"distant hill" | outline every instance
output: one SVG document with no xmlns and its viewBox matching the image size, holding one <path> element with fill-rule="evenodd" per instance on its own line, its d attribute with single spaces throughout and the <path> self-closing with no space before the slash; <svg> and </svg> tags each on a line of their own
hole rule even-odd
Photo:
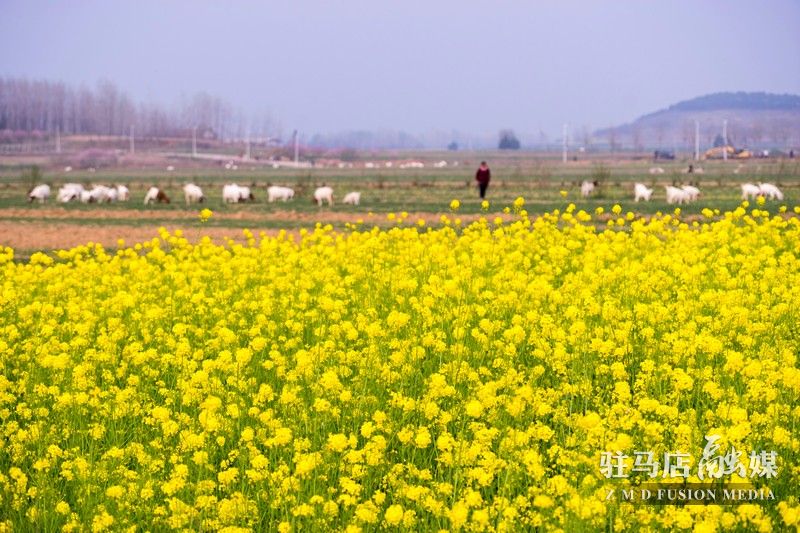
<svg viewBox="0 0 800 533">
<path fill-rule="evenodd" d="M 700 125 L 700 143 L 703 150 L 712 145 L 715 137 L 721 133 L 723 121 L 728 120 L 728 140 L 738 148 L 774 148 L 783 149 L 800 146 L 800 95 L 774 94 L 762 92 L 721 92 L 702 96 L 674 104 L 666 108 L 643 116 L 628 124 L 597 130 L 593 136 L 596 144 L 614 145 L 619 149 L 650 149 L 654 148 L 684 150 L 693 150 L 696 120 Z"/>
<path fill-rule="evenodd" d="M 710 111 L 724 109 L 770 110 L 800 110 L 800 96 L 787 94 L 780 95 L 762 92 L 749 93 L 745 92 L 722 92 L 698 97 L 677 103 L 664 110 L 655 113 L 652 115 L 672 111 Z"/>
</svg>

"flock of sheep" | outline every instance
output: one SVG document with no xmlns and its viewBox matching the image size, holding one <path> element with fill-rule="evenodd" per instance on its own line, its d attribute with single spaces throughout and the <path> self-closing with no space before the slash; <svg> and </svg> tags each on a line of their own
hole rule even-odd
<svg viewBox="0 0 800 533">
<path fill-rule="evenodd" d="M 88 190 L 79 184 L 69 183 L 64 185 L 58 190 L 57 201 L 63 203 L 75 201 L 86 203 L 106 203 L 130 200 L 130 190 L 124 185 L 111 186 L 97 185 Z M 742 200 L 754 199 L 759 196 L 773 200 L 783 200 L 783 194 L 774 184 L 764 183 L 745 183 L 741 185 Z M 690 185 L 679 187 L 665 185 L 666 198 L 667 204 L 686 204 L 697 200 L 701 193 L 697 187 Z M 225 184 L 222 190 L 222 201 L 227 204 L 254 201 L 255 199 L 250 187 L 233 184 Z M 277 186 L 267 187 L 268 202 L 280 201 L 284 202 L 294 199 L 295 191 L 289 187 Z M 204 202 L 205 197 L 201 188 L 194 184 L 183 185 L 184 198 L 187 205 Z M 313 194 L 313 201 L 320 206 L 324 204 L 333 205 L 333 189 L 328 186 L 317 187 Z M 144 198 L 144 204 L 161 203 L 170 203 L 169 197 L 157 187 L 150 187 Z M 36 201 L 43 204 L 50 196 L 51 192 L 50 186 L 42 184 L 33 188 L 28 196 L 29 202 Z M 653 190 L 642 183 L 634 183 L 634 201 L 650 201 Z M 581 185 L 581 197 L 588 198 L 598 186 L 597 182 L 583 181 Z M 361 193 L 354 190 L 345 195 L 342 204 L 359 205 Z"/>
<path fill-rule="evenodd" d="M 235 184 L 227 184 L 223 187 L 222 198 L 224 203 L 238 203 L 256 200 L 249 187 Z M 295 192 L 292 188 L 274 185 L 267 188 L 268 202 L 272 203 L 276 201 L 286 202 L 295 198 Z M 333 206 L 333 189 L 327 185 L 315 189 L 312 198 L 315 203 L 320 206 L 326 203 Z M 202 190 L 197 185 L 190 184 L 183 187 L 186 203 L 201 202 L 203 197 Z M 359 205 L 361 192 L 349 192 L 342 200 L 342 204 Z"/>
<path fill-rule="evenodd" d="M 120 201 L 126 201 L 130 199 L 130 191 L 125 185 L 118 185 L 110 187 L 101 185 L 97 185 L 90 189 L 86 189 L 81 184 L 69 183 L 61 187 L 58 192 L 57 199 L 60 203 L 65 203 L 73 201 L 79 201 L 83 203 L 96 203 Z M 44 183 L 33 188 L 28 195 L 29 202 L 36 201 L 43 204 L 51 195 L 51 187 Z"/>
<path fill-rule="evenodd" d="M 783 200 L 783 194 L 774 184 L 764 183 L 755 184 L 749 183 L 741 184 L 742 196 L 742 200 L 754 199 L 759 196 L 773 200 Z M 667 204 L 687 204 L 697 200 L 700 195 L 700 189 L 692 185 L 684 185 L 680 187 L 665 185 L 666 199 Z M 644 184 L 638 182 L 634 184 L 634 198 L 636 202 L 643 201 L 650 201 L 653 192 L 653 188 L 649 188 Z M 583 181 L 581 185 L 581 197 L 588 198 L 597 186 L 597 182 Z"/>
<path fill-rule="evenodd" d="M 110 187 L 98 184 L 91 189 L 85 189 L 82 184 L 68 183 L 59 188 L 56 200 L 61 203 L 77 202 L 86 203 L 109 203 L 119 201 L 128 201 L 130 197 L 130 191 L 125 185 L 118 185 Z M 248 202 L 256 200 L 250 187 L 233 184 L 225 184 L 222 190 L 222 201 L 227 204 Z M 289 187 L 277 186 L 271 186 L 267 188 L 268 202 L 281 201 L 285 202 L 294 199 L 295 191 Z M 205 196 L 201 188 L 194 184 L 187 184 L 183 186 L 184 198 L 187 205 L 205 202 Z M 45 203 L 51 195 L 50 185 L 42 184 L 33 188 L 28 195 L 28 202 Z M 333 189 L 328 186 L 317 187 L 313 194 L 313 201 L 320 206 L 326 203 L 333 206 Z M 154 186 L 149 188 L 144 198 L 144 205 L 156 203 L 170 203 L 170 198 L 160 189 Z M 346 194 L 342 200 L 342 204 L 360 205 L 361 192 L 354 191 Z"/>
</svg>

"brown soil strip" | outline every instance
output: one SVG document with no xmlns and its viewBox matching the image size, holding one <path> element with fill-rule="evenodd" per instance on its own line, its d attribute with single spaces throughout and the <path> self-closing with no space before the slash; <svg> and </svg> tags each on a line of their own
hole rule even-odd
<svg viewBox="0 0 800 533">
<path fill-rule="evenodd" d="M 41 250 L 67 249 L 92 242 L 101 244 L 108 248 L 118 248 L 118 239 L 124 239 L 126 246 L 146 241 L 159 236 L 157 227 L 128 226 L 122 225 L 90 226 L 83 224 L 23 222 L 0 221 L 0 246 L 9 246 L 16 250 L 30 251 Z M 237 228 L 205 227 L 179 228 L 167 227 L 172 234 L 175 229 L 181 229 L 184 236 L 192 242 L 197 242 L 202 236 L 208 236 L 216 243 L 224 243 L 228 237 L 240 243 L 245 241 L 242 230 Z M 252 228 L 252 233 L 258 238 L 261 232 L 267 235 L 276 235 L 279 230 Z"/>
<path fill-rule="evenodd" d="M 165 210 L 146 211 L 131 209 L 97 209 L 77 210 L 58 208 L 27 209 L 23 208 L 0 209 L 0 218 L 9 219 L 16 217 L 30 218 L 35 217 L 46 220 L 126 219 L 149 220 L 183 220 L 196 222 L 200 208 L 196 212 Z M 331 211 L 323 209 L 317 212 L 300 212 L 285 210 L 266 212 L 244 211 L 229 212 L 212 210 L 214 219 L 220 220 L 269 221 L 280 221 L 307 222 L 312 225 L 317 222 L 330 223 L 354 223 L 359 220 L 366 222 L 375 222 L 388 220 L 385 213 L 376 213 L 370 216 L 368 212 L 341 212 Z M 429 222 L 438 221 L 442 213 L 452 217 L 457 216 L 466 222 L 479 219 L 482 214 L 456 214 L 441 212 L 409 212 L 409 220 L 414 221 L 422 217 Z M 497 213 L 490 213 L 484 216 L 493 218 Z"/>
</svg>

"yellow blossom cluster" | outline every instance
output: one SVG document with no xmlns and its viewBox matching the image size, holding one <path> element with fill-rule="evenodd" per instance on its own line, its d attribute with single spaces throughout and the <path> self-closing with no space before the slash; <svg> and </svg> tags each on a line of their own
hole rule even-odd
<svg viewBox="0 0 800 533">
<path fill-rule="evenodd" d="M 93 244 L 17 262 L 11 249 L 0 251 L 0 530 L 75 531 L 176 530 L 269 531 L 429 531 L 780 530 L 800 525 L 800 369 L 800 225 L 797 218 L 742 208 L 689 221 L 674 213 L 642 219 L 611 208 L 611 225 L 573 206 L 532 218 L 520 197 L 513 202 L 514 220 L 484 218 L 463 226 L 448 219 L 439 227 L 416 225 L 335 232 L 328 226 L 258 238 L 248 231 L 246 244 L 191 243 L 176 232 L 111 252 Z M 603 451 L 691 452 L 692 468 L 709 433 L 740 450 L 775 450 L 779 475 L 751 480 L 756 487 L 770 487 L 778 500 L 763 505 L 645 506 L 606 499 L 620 481 L 604 476 L 598 464 Z"/>
</svg>

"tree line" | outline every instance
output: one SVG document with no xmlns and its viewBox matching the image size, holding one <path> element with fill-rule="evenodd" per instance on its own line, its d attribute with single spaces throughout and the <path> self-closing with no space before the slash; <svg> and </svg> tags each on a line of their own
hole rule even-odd
<svg viewBox="0 0 800 533">
<path fill-rule="evenodd" d="M 6 77 L 0 79 L 0 141 L 53 136 L 57 131 L 62 134 L 117 135 L 128 135 L 133 125 L 137 137 L 187 137 L 192 135 L 195 127 L 199 138 L 223 139 L 232 137 L 243 138 L 247 135 L 268 136 L 279 134 L 279 127 L 268 114 L 258 117 L 248 116 L 220 97 L 201 92 L 185 98 L 175 107 L 166 107 L 159 104 L 136 101 L 110 81 L 101 81 L 93 88 L 85 86 L 74 87 L 60 81 L 34 80 Z"/>
</svg>

